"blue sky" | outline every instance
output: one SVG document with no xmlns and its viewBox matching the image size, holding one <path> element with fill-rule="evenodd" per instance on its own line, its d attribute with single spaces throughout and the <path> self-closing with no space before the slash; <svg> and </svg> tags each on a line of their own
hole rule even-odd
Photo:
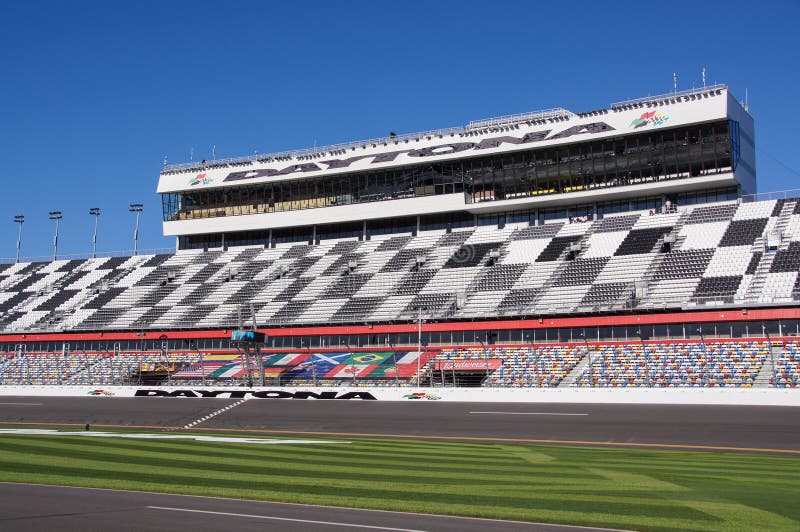
<svg viewBox="0 0 800 532">
<path fill-rule="evenodd" d="M 601 107 L 620 100 L 672 91 L 672 72 L 678 72 L 679 90 L 701 85 L 701 68 L 707 68 L 708 82 L 726 82 L 740 100 L 749 91 L 750 110 L 756 121 L 757 166 L 760 191 L 800 188 L 800 165 L 794 117 L 799 77 L 797 33 L 800 2 L 694 2 L 690 3 L 481 1 L 359 2 L 18 2 L 0 16 L 0 160 L 3 176 L 0 257 L 14 257 L 17 232 L 12 215 L 24 213 L 23 256 L 51 255 L 53 226 L 46 213 L 60 208 L 64 214 L 59 253 L 89 253 L 93 223 L 88 208 L 101 207 L 99 251 L 132 249 L 134 217 L 127 209 L 130 202 L 144 203 L 139 248 L 174 247 L 174 240 L 161 237 L 161 204 L 155 189 L 163 158 L 176 162 L 209 158 L 214 144 L 218 158 L 269 152 L 464 124 L 470 120 L 561 106 L 577 112 Z"/>
</svg>

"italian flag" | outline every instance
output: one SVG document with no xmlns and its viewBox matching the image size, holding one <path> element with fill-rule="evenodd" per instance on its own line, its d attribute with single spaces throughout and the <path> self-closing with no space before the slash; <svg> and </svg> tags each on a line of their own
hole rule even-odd
<svg viewBox="0 0 800 532">
<path fill-rule="evenodd" d="M 288 354 L 274 355 L 265 361 L 265 365 L 272 366 L 295 366 L 309 359 L 311 355 L 304 353 L 290 353 Z"/>
</svg>

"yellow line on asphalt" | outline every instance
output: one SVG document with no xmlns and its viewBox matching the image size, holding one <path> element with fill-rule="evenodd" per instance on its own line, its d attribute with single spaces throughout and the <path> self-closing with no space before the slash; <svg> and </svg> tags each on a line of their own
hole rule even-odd
<svg viewBox="0 0 800 532">
<path fill-rule="evenodd" d="M 634 447 L 707 450 L 722 451 L 740 451 L 795 454 L 800 455 L 800 450 L 744 447 L 702 445 L 655 443 L 609 442 L 577 440 L 538 439 L 495 437 L 449 436 L 366 433 L 357 433 L 314 431 L 297 431 L 261 429 L 233 429 L 196 427 L 190 430 L 206 431 L 237 432 L 274 434 L 290 434 L 341 437 L 387 438 L 464 441 L 525 443 L 546 444 L 589 445 L 615 447 Z"/>
</svg>

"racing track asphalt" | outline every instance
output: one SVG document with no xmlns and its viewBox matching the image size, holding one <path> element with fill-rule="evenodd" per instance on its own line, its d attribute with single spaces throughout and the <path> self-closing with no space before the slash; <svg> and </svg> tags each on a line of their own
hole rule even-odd
<svg viewBox="0 0 800 532">
<path fill-rule="evenodd" d="M 290 435 L 405 438 L 532 443 L 592 443 L 596 445 L 649 445 L 711 450 L 771 451 L 800 455 L 800 407 L 679 405 L 487 403 L 338 401 L 251 399 L 196 425 L 193 430 Z M 515 530 L 567 531 L 592 530 L 578 527 L 467 519 L 451 517 L 132 492 L 0 483 L 0 529 L 13 531 L 66 530 L 122 532 L 155 529 L 164 531 L 261 530 L 301 531 L 352 530 L 510 531 Z M 155 430 L 180 428 L 240 401 L 227 399 L 70 397 L 1 397 L 0 402 L 0 426 L 24 426 L 33 425 L 121 427 Z"/>
<path fill-rule="evenodd" d="M 381 437 L 498 442 L 541 443 L 589 443 L 620 446 L 637 445 L 722 450 L 779 451 L 800 454 L 800 407 L 691 405 L 492 403 L 465 403 L 426 401 L 415 402 L 337 401 L 270 399 L 252 399 L 194 426 L 192 430 L 291 435 L 358 437 Z M 36 425 L 83 426 L 86 422 L 99 427 L 180 428 L 236 402 L 228 399 L 175 398 L 43 397 L 2 397 L 0 401 L 0 425 Z"/>
<path fill-rule="evenodd" d="M 161 532 L 214 532 L 222 530 L 241 532 L 277 530 L 281 532 L 363 530 L 408 532 L 416 531 L 457 532 L 475 532 L 489 530 L 501 532 L 523 531 L 564 532 L 590 531 L 603 529 L 417 514 L 331 507 L 151 493 L 6 483 L 0 483 L 0 529 L 15 532 L 38 532 L 42 530 L 138 532 L 145 530 L 157 530 Z"/>
</svg>

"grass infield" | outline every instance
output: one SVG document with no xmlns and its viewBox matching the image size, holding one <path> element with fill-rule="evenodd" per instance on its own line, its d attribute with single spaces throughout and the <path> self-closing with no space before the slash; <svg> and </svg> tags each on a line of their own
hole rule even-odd
<svg viewBox="0 0 800 532">
<path fill-rule="evenodd" d="M 346 444 L 261 445 L 187 441 L 0 435 L 0 481 L 97 487 L 418 512 L 645 530 L 800 530 L 800 458 L 749 454 L 466 443 L 348 439 Z"/>
</svg>

